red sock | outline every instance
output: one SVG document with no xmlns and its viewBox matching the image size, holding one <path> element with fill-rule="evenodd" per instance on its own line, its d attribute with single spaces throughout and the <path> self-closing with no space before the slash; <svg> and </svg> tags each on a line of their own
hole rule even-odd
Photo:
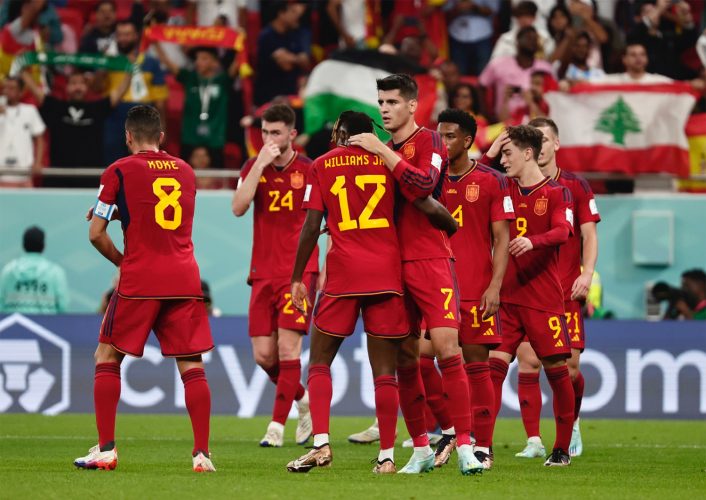
<svg viewBox="0 0 706 500">
<path fill-rule="evenodd" d="M 464 369 L 461 355 L 460 354 L 439 362 L 439 366 L 441 370 L 443 388 L 445 396 L 446 406 L 452 419 L 456 434 L 457 444 L 459 446 L 467 444 L 471 445 L 470 435 L 472 424 L 471 407 L 470 403 L 468 383 Z"/>
<path fill-rule="evenodd" d="M 426 401 L 419 364 L 415 364 L 410 366 L 397 368 L 397 373 L 399 389 L 399 397 L 400 407 L 409 433 L 413 441 L 415 447 L 427 446 L 429 443 L 426 432 L 425 411 Z"/>
<path fill-rule="evenodd" d="M 99 441 L 99 446 L 102 447 L 114 441 L 116 413 L 121 390 L 120 363 L 100 363 L 95 366 L 94 389 L 94 398 L 95 412 Z"/>
<path fill-rule="evenodd" d="M 437 429 L 438 425 L 436 418 L 428 404 L 425 404 L 425 420 L 427 428 L 427 432 L 433 432 Z"/>
<path fill-rule="evenodd" d="M 280 370 L 277 382 L 272 417 L 272 421 L 285 425 L 287 417 L 291 408 L 297 390 L 300 385 L 301 369 L 301 364 L 299 359 L 294 360 L 284 360 L 279 362 Z"/>
<path fill-rule="evenodd" d="M 278 385 L 279 379 L 281 361 L 277 363 L 268 369 L 262 368 L 267 374 L 273 384 Z M 294 397 L 294 401 L 299 401 L 303 397 L 305 393 L 305 389 L 301 382 L 298 382 L 298 386 L 295 393 Z M 301 364 L 299 361 L 300 371 L 300 377 L 301 375 Z"/>
<path fill-rule="evenodd" d="M 313 434 L 329 434 L 329 429 L 330 407 L 332 396 L 332 383 L 330 367 L 326 365 L 313 365 L 309 367 L 308 383 L 310 398 L 310 411 L 312 420 Z"/>
<path fill-rule="evenodd" d="M 420 369 L 424 387 L 427 403 L 440 427 L 443 429 L 449 429 L 453 424 L 445 403 L 441 376 L 434 363 L 434 359 L 426 356 L 421 356 L 420 361 Z"/>
<path fill-rule="evenodd" d="M 380 449 L 384 450 L 394 447 L 396 435 L 397 416 L 399 405 L 399 394 L 397 381 L 394 375 L 384 375 L 374 379 L 375 393 L 376 415 L 380 433 Z"/>
<path fill-rule="evenodd" d="M 489 360 L 490 376 L 493 384 L 495 401 L 494 404 L 494 416 L 496 419 L 500 410 L 502 401 L 502 387 L 508 371 L 509 367 L 508 363 L 501 359 L 491 357 Z"/>
<path fill-rule="evenodd" d="M 566 365 L 553 368 L 544 369 L 553 391 L 553 398 L 556 428 L 556 437 L 554 449 L 559 448 L 567 452 L 570 443 L 574 418 L 574 392 L 568 370 L 568 367 Z"/>
<path fill-rule="evenodd" d="M 181 376 L 184 386 L 186 407 L 190 417 L 194 436 L 194 446 L 192 454 L 195 454 L 200 451 L 208 455 L 209 436 L 210 428 L 211 396 L 207 379 L 203 368 L 193 368 L 183 373 Z"/>
<path fill-rule="evenodd" d="M 491 380 L 489 366 L 488 362 L 474 362 L 464 365 L 467 373 L 470 388 L 471 406 L 473 414 L 473 430 L 476 441 L 476 445 L 482 447 L 489 447 L 492 443 L 492 439 L 494 420 L 493 414 L 494 400 L 493 386 Z"/>
<path fill-rule="evenodd" d="M 542 401 L 541 396 L 541 390 L 539 382 L 539 373 L 518 373 L 518 396 L 523 424 L 528 438 L 534 436 L 540 436 L 540 421 Z"/>
<path fill-rule="evenodd" d="M 579 371 L 576 377 L 572 382 L 573 387 L 575 395 L 575 402 L 574 421 L 578 419 L 583 397 L 585 381 L 583 376 L 581 372 Z"/>
</svg>

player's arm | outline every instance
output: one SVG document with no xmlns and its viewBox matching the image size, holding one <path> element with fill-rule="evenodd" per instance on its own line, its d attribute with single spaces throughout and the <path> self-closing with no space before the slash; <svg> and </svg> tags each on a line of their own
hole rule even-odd
<svg viewBox="0 0 706 500">
<path fill-rule="evenodd" d="M 483 319 L 487 319 L 496 313 L 500 304 L 500 291 L 506 270 L 509 257 L 509 246 L 510 232 L 509 227 L 510 221 L 504 218 L 503 220 L 493 221 L 491 225 L 493 237 L 493 272 L 490 284 L 483 294 L 481 298 L 480 308 L 483 312 Z"/>
<path fill-rule="evenodd" d="M 431 224 L 436 228 L 445 231 L 451 237 L 458 229 L 458 224 L 447 209 L 439 202 L 429 195 L 425 198 L 418 198 L 413 203 L 416 208 L 426 215 Z"/>
<path fill-rule="evenodd" d="M 300 234 L 291 282 L 292 284 L 292 303 L 297 309 L 303 313 L 305 312 L 305 301 L 307 301 L 307 289 L 302 280 L 306 266 L 317 244 L 324 212 L 313 209 L 308 209 L 304 223 Z"/>
<path fill-rule="evenodd" d="M 89 239 L 93 246 L 107 259 L 112 262 L 115 266 L 119 267 L 122 261 L 123 257 L 122 253 L 116 248 L 110 236 L 107 232 L 107 228 L 109 220 L 99 216 L 94 213 L 90 223 L 89 232 Z"/>
<path fill-rule="evenodd" d="M 583 269 L 581 274 L 575 281 L 572 287 L 571 296 L 571 300 L 585 300 L 592 282 L 593 272 L 594 274 L 598 253 L 597 228 L 595 222 L 587 222 L 580 225 L 582 241 L 582 265 Z"/>
<path fill-rule="evenodd" d="M 255 196 L 260 179 L 264 170 L 280 153 L 279 148 L 271 141 L 267 141 L 263 146 L 245 179 L 239 182 L 232 201 L 232 210 L 235 216 L 239 217 L 245 214 Z"/>
<path fill-rule="evenodd" d="M 550 201 L 554 207 L 551 216 L 551 224 L 550 229 L 546 232 L 526 237 L 519 237 L 511 241 L 509 246 L 510 254 L 516 257 L 536 248 L 544 248 L 562 245 L 567 241 L 573 230 L 573 202 L 569 190 L 565 188 L 555 191 Z"/>
<path fill-rule="evenodd" d="M 405 161 L 396 153 L 386 145 L 373 133 L 364 133 L 355 135 L 349 138 L 349 144 L 358 146 L 382 158 L 385 164 L 399 183 L 402 193 L 408 200 L 413 201 L 418 198 L 423 198 L 430 195 L 438 182 L 442 159 L 437 153 L 433 153 L 427 168 L 418 168 Z M 432 164 L 436 161 L 435 154 L 438 158 L 438 165 Z"/>
</svg>

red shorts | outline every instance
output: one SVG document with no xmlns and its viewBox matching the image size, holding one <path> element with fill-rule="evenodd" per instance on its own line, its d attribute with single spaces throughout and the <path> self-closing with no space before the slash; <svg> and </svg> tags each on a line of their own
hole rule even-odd
<svg viewBox="0 0 706 500">
<path fill-rule="evenodd" d="M 260 279 L 253 280 L 248 314 L 249 320 L 249 337 L 270 336 L 279 329 L 298 331 L 305 335 L 308 331 L 310 323 L 310 315 L 304 315 L 294 308 L 291 299 L 291 282 L 288 278 Z M 311 303 L 315 298 L 316 273 L 306 273 L 303 278 L 303 283 L 307 286 Z"/>
<path fill-rule="evenodd" d="M 354 331 L 359 314 L 362 314 L 365 332 L 369 335 L 388 338 L 403 338 L 409 334 L 409 326 L 407 313 L 403 297 L 399 295 L 389 293 L 380 295 L 335 297 L 320 294 L 314 310 L 314 326 L 323 333 L 334 336 L 343 337 L 350 336 Z"/>
<path fill-rule="evenodd" d="M 459 341 L 461 345 L 485 345 L 491 349 L 496 349 L 502 342 L 500 325 L 499 312 L 487 319 L 483 319 L 483 311 L 479 310 L 480 300 L 461 300 L 461 327 L 459 333 Z"/>
<path fill-rule="evenodd" d="M 112 296 L 102 322 L 99 335 L 99 342 L 110 345 L 121 353 L 137 357 L 141 357 L 151 329 L 153 330 L 159 342 L 164 357 L 186 357 L 201 354 L 212 350 L 214 346 L 204 300 L 194 299 L 130 299 L 119 296 L 116 291 Z"/>
<path fill-rule="evenodd" d="M 584 323 L 581 303 L 577 301 L 567 301 L 564 303 L 565 315 L 568 333 L 570 337 L 570 345 L 572 349 L 579 349 L 582 353 L 585 348 L 585 336 Z"/>
<path fill-rule="evenodd" d="M 502 325 L 502 343 L 496 350 L 515 356 L 519 344 L 523 341 L 529 341 L 537 356 L 541 358 L 558 355 L 570 357 L 571 353 L 570 340 L 567 331 L 565 316 L 513 304 L 502 303 L 500 309 L 500 318 Z"/>
<path fill-rule="evenodd" d="M 410 321 L 411 331 L 418 336 L 421 331 L 419 326 L 423 320 L 427 330 L 444 327 L 452 328 L 458 330 L 460 325 L 460 299 L 453 262 L 449 259 L 438 258 L 403 262 L 402 270 L 405 295 Z"/>
</svg>

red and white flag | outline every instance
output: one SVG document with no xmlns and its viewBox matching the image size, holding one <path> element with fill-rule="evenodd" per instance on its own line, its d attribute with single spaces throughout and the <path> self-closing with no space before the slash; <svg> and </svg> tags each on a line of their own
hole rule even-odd
<svg viewBox="0 0 706 500">
<path fill-rule="evenodd" d="M 549 92 L 544 96 L 550 107 L 550 117 L 556 122 L 560 132 L 561 147 L 557 156 L 558 164 L 573 171 L 590 172 L 610 172 L 631 174 L 654 173 L 667 173 L 681 177 L 689 177 L 689 147 L 684 127 L 695 102 L 694 91 L 689 85 L 681 83 L 649 85 L 593 85 L 583 84 L 575 86 L 570 92 Z"/>
</svg>

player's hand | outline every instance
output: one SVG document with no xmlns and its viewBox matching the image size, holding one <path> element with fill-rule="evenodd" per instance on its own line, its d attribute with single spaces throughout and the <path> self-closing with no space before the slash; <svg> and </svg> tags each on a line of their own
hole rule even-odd
<svg viewBox="0 0 706 500">
<path fill-rule="evenodd" d="M 484 293 L 481 298 L 480 305 L 480 310 L 483 311 L 482 319 L 486 320 L 496 314 L 499 308 L 500 303 L 499 288 L 490 286 Z"/>
<path fill-rule="evenodd" d="M 504 130 L 494 141 L 489 149 L 486 154 L 487 157 L 493 159 L 497 158 L 501 153 L 502 149 L 510 140 L 507 130 Z"/>
<path fill-rule="evenodd" d="M 281 153 L 280 149 L 272 140 L 268 140 L 263 146 L 259 153 L 257 158 L 257 162 L 264 168 L 266 166 L 271 164 Z"/>
<path fill-rule="evenodd" d="M 518 237 L 511 241 L 509 247 L 509 251 L 512 256 L 516 257 L 520 256 L 529 251 L 533 249 L 533 245 L 529 239 L 525 237 Z"/>
<path fill-rule="evenodd" d="M 348 141 L 349 145 L 358 146 L 366 150 L 371 153 L 376 154 L 380 153 L 381 149 L 384 145 L 376 135 L 372 133 L 362 133 L 350 137 Z"/>
<path fill-rule="evenodd" d="M 592 279 L 592 275 L 587 275 L 581 274 L 575 281 L 572 286 L 571 295 L 571 300 L 585 300 L 588 294 L 589 289 L 591 285 Z"/>
<path fill-rule="evenodd" d="M 300 312 L 306 315 L 307 310 L 311 305 L 308 298 L 308 293 L 306 285 L 302 281 L 292 282 L 291 298 L 293 306 Z"/>
</svg>

